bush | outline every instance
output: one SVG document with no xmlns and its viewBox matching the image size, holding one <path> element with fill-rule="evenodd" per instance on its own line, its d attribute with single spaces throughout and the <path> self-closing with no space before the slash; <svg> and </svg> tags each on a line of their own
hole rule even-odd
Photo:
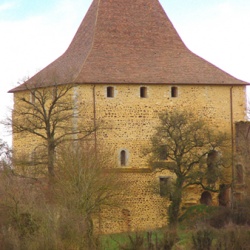
<svg viewBox="0 0 250 250">
<path fill-rule="evenodd" d="M 250 201 L 249 199 L 245 199 L 245 200 L 238 202 L 235 205 L 234 203 L 234 208 L 232 211 L 232 221 L 237 225 L 250 225 Z"/>
<path fill-rule="evenodd" d="M 183 226 L 187 226 L 189 229 L 192 228 L 196 228 L 197 226 L 198 225 L 203 224 L 207 224 L 211 216 L 211 214 L 215 213 L 218 209 L 218 207 L 203 205 L 205 204 L 202 204 L 193 206 L 187 208 L 184 214 L 180 217 L 179 221 Z"/>
<path fill-rule="evenodd" d="M 136 232 L 135 234 L 129 234 L 127 237 L 126 243 L 124 244 L 118 244 L 120 245 L 119 249 L 122 250 L 156 250 L 154 249 L 161 250 L 171 250 L 177 241 L 178 239 L 176 232 L 168 231 L 167 231 L 163 233 L 158 231 L 159 232 L 154 232 L 154 233 L 150 231 L 145 233 L 141 232 L 140 233 Z"/>
<path fill-rule="evenodd" d="M 171 231 L 169 232 L 165 232 L 163 236 L 163 239 L 158 243 L 160 244 L 156 244 L 156 249 L 169 250 L 171 250 L 175 244 L 178 240 L 178 236 L 177 236 L 176 232 L 171 232 Z"/>
<path fill-rule="evenodd" d="M 232 214 L 230 209 L 226 207 L 219 207 L 211 213 L 209 220 L 209 225 L 213 227 L 218 229 L 226 226 L 231 220 L 231 218 Z"/>
<path fill-rule="evenodd" d="M 144 235 L 141 233 L 136 232 L 134 235 L 128 234 L 127 239 L 128 237 L 128 242 L 126 244 L 122 245 L 120 245 L 119 249 L 122 250 L 142 250 L 146 248 L 144 248 L 144 244 L 145 238 L 144 240 Z"/>
<path fill-rule="evenodd" d="M 245 250 L 250 249 L 249 245 L 249 241 L 250 233 L 249 229 L 244 228 L 238 229 L 240 228 L 236 228 L 232 229 L 224 230 L 222 232 L 218 232 L 218 237 L 217 241 L 215 245 L 215 249 L 218 250 Z"/>
<path fill-rule="evenodd" d="M 197 234 L 193 234 L 192 237 L 193 246 L 195 250 L 210 250 L 211 248 L 214 237 L 213 232 L 211 230 L 205 229 L 204 230 L 200 230 L 195 233 Z"/>
</svg>

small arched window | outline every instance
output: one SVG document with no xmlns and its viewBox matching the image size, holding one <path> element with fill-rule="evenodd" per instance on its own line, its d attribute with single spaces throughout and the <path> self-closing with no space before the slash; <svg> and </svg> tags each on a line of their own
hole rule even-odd
<svg viewBox="0 0 250 250">
<path fill-rule="evenodd" d="M 176 98 L 174 97 L 178 97 L 178 87 L 171 87 L 171 97 Z"/>
<path fill-rule="evenodd" d="M 114 87 L 109 86 L 108 88 L 107 86 L 107 97 L 109 98 L 113 98 L 114 96 Z"/>
<path fill-rule="evenodd" d="M 143 98 L 147 98 L 147 87 L 140 87 L 140 97 Z"/>
<path fill-rule="evenodd" d="M 207 191 L 204 191 L 201 196 L 200 201 L 201 204 L 204 204 L 210 206 L 208 205 L 212 205 L 212 198 L 211 194 Z"/>
<path fill-rule="evenodd" d="M 126 166 L 127 164 L 127 152 L 125 150 L 121 150 L 120 155 L 120 165 L 122 166 Z"/>
</svg>

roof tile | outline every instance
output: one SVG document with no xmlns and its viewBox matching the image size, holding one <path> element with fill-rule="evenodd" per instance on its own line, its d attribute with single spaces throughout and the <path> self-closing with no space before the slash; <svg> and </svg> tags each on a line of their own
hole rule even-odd
<svg viewBox="0 0 250 250">
<path fill-rule="evenodd" d="M 54 84 L 66 84 L 72 82 L 81 84 L 88 83 L 119 83 L 170 84 L 174 83 L 179 84 L 221 84 L 244 85 L 248 83 L 235 78 L 191 52 L 185 45 L 161 6 L 158 0 L 94 0 L 80 26 L 70 45 L 64 54 L 23 84 L 9 91 L 13 92 L 24 90 L 27 86 L 31 87 L 48 86 Z"/>
</svg>

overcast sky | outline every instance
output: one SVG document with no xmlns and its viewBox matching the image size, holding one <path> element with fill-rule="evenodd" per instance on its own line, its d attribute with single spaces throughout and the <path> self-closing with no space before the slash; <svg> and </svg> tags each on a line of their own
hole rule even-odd
<svg viewBox="0 0 250 250">
<path fill-rule="evenodd" d="M 46 66 L 58 57 L 66 50 L 92 1 L 91 0 L 0 0 L 0 116 L 2 120 L 7 114 L 7 106 L 11 106 L 11 100 L 12 94 L 7 94 L 7 91 L 14 87 L 27 76 L 31 76 Z M 249 61 L 250 57 L 250 0 L 159 0 L 184 42 L 190 50 L 234 76 L 240 79 L 250 82 L 250 65 Z M 10 139 L 6 137 L 6 133 L 0 128 L 0 138 L 9 141 Z"/>
</svg>

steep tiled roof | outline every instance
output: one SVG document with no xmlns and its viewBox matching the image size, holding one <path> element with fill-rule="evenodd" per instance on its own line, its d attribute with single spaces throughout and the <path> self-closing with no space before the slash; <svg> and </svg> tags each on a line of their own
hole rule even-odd
<svg viewBox="0 0 250 250">
<path fill-rule="evenodd" d="M 25 84 L 37 86 L 48 86 L 55 81 L 59 84 L 65 84 L 71 82 L 82 84 L 87 83 L 117 83 L 170 84 L 224 84 L 241 85 L 246 83 L 235 78 L 228 74 L 191 52 L 184 44 L 158 1 L 159 0 L 94 0 L 70 45 L 64 54 L 38 73 L 24 84 L 10 91 L 14 92 L 25 89 Z"/>
</svg>

